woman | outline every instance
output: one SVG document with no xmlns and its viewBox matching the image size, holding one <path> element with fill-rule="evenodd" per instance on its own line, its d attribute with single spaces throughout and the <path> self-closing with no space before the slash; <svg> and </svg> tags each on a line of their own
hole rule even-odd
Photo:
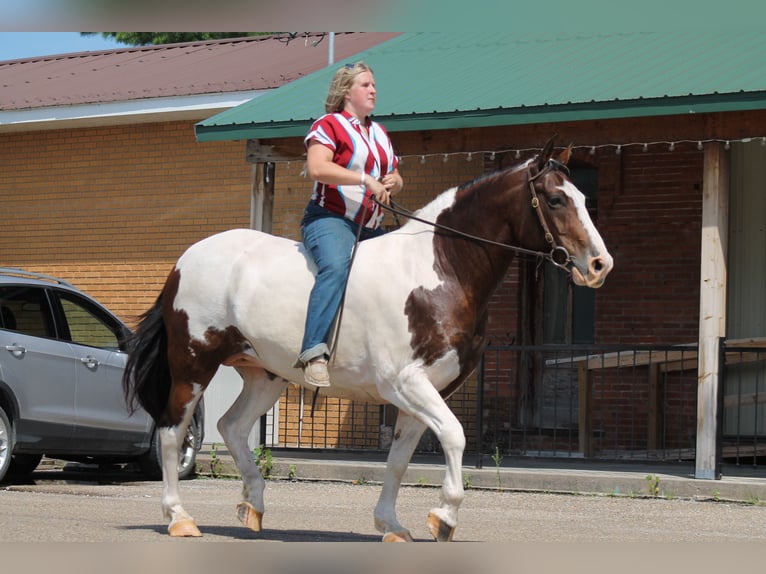
<svg viewBox="0 0 766 574">
<path fill-rule="evenodd" d="M 351 253 L 361 225 L 361 240 L 384 234 L 384 230 L 379 227 L 383 217 L 382 209 L 371 197 L 388 206 L 391 196 L 402 190 L 403 181 L 397 169 L 398 161 L 385 128 L 370 119 L 376 103 L 376 87 L 372 70 L 362 62 L 346 65 L 337 71 L 331 83 L 325 106 L 326 113 L 313 124 L 304 141 L 307 149 L 307 175 L 315 181 L 312 196 L 305 210 L 301 225 L 303 243 L 311 254 L 317 266 L 317 275 L 310 295 L 301 352 L 296 366 L 303 367 L 305 382 L 316 387 L 328 387 L 330 383 L 327 367 L 330 352 L 328 345 L 332 326 L 338 312 L 349 270 Z"/>
</svg>

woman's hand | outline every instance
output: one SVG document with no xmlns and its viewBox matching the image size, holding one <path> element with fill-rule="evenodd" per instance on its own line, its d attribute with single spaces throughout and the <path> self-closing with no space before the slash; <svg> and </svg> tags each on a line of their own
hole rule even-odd
<svg viewBox="0 0 766 574">
<path fill-rule="evenodd" d="M 389 205 L 391 193 L 384 183 L 375 179 L 368 174 L 365 174 L 364 179 L 364 184 L 369 192 L 376 198 L 378 202 L 385 205 Z"/>
<path fill-rule="evenodd" d="M 385 188 L 389 191 L 390 195 L 394 195 L 401 191 L 403 187 L 403 179 L 397 170 L 395 170 L 390 173 L 384 176 L 381 181 Z"/>
</svg>

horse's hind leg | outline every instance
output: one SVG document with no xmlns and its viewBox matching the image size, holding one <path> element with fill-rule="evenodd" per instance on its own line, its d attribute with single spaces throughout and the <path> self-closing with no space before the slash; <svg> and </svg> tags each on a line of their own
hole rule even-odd
<svg viewBox="0 0 766 574">
<path fill-rule="evenodd" d="M 168 531 L 171 536 L 178 537 L 195 537 L 202 536 L 193 518 L 186 512 L 181 503 L 179 488 L 178 468 L 180 452 L 186 433 L 187 428 L 191 421 L 195 408 L 201 397 L 204 387 L 196 384 L 184 385 L 173 384 L 169 398 L 166 416 L 169 420 L 174 417 L 180 417 L 180 421 L 175 424 L 162 424 L 158 426 L 160 442 L 162 465 L 163 487 L 162 506 L 164 515 L 169 521 Z"/>
<path fill-rule="evenodd" d="M 382 490 L 374 514 L 376 528 L 384 533 L 383 542 L 399 542 L 412 540 L 410 532 L 399 523 L 396 514 L 396 502 L 402 479 L 415 448 L 426 427 L 423 423 L 399 410 L 397 418 L 393 441 L 389 452 Z"/>
<path fill-rule="evenodd" d="M 262 368 L 238 367 L 237 369 L 243 379 L 243 387 L 240 394 L 232 405 L 219 421 L 217 427 L 240 472 L 243 482 L 243 500 L 237 505 L 237 516 L 243 524 L 254 531 L 260 531 L 264 507 L 263 492 L 266 484 L 261 472 L 255 463 L 252 451 L 247 439 L 258 418 L 272 408 L 287 384 L 281 378 L 271 378 Z"/>
</svg>

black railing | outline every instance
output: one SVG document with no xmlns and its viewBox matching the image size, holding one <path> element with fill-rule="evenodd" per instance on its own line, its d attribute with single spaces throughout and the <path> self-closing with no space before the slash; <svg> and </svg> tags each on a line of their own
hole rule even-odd
<svg viewBox="0 0 766 574">
<path fill-rule="evenodd" d="M 580 458 L 622 461 L 694 461 L 697 424 L 697 373 L 698 351 L 696 345 L 654 345 L 632 346 L 596 345 L 489 345 L 476 374 L 447 401 L 464 426 L 467 439 L 466 454 L 475 455 L 480 464 L 493 456 Z M 291 450 L 323 450 L 385 454 L 392 439 L 396 408 L 320 397 L 313 410 L 311 393 L 289 386 L 265 435 L 266 445 Z M 766 348 L 728 344 L 722 354 L 720 445 L 721 458 L 729 464 L 763 464 L 766 447 Z M 428 430 L 416 450 L 416 454 L 441 453 L 440 444 Z"/>
<path fill-rule="evenodd" d="M 721 414 L 719 432 L 719 455 L 724 462 L 741 466 L 756 466 L 766 464 L 766 348 L 762 345 L 757 345 L 755 340 L 749 341 L 725 341 L 723 350 L 724 364 L 722 370 L 721 387 L 722 391 L 719 404 Z"/>
<path fill-rule="evenodd" d="M 480 433 L 476 435 L 477 452 L 483 455 L 497 453 L 524 456 L 599 458 L 621 460 L 693 460 L 696 422 L 696 382 L 697 350 L 695 346 L 629 346 L 559 345 L 525 346 L 490 346 L 484 354 L 480 380 Z"/>
</svg>

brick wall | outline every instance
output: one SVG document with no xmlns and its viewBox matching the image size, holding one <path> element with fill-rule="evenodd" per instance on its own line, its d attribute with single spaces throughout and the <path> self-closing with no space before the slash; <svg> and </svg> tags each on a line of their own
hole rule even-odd
<svg viewBox="0 0 766 574">
<path fill-rule="evenodd" d="M 250 166 L 245 163 L 243 142 L 196 143 L 191 122 L 169 123 L 0 135 L 0 192 L 3 216 L 0 237 L 0 265 L 24 267 L 29 270 L 60 276 L 97 298 L 130 324 L 152 304 L 175 260 L 190 244 L 210 234 L 234 227 L 249 226 Z"/>
<path fill-rule="evenodd" d="M 215 232 L 249 225 L 251 165 L 245 162 L 245 142 L 196 143 L 191 121 L 128 126 L 0 134 L 0 192 L 3 198 L 0 234 L 0 265 L 16 266 L 63 277 L 96 297 L 130 324 L 153 302 L 176 258 L 192 243 Z M 574 159 L 599 169 L 598 226 L 615 260 L 615 269 L 596 297 L 596 343 L 680 343 L 696 341 L 698 319 L 702 154 L 693 144 L 681 144 L 672 151 L 661 146 L 625 149 L 619 156 L 607 148 L 592 155 L 580 150 Z M 469 162 L 466 155 L 427 156 L 422 164 L 417 149 L 439 149 L 439 132 L 425 141 L 422 133 L 393 134 L 396 148 L 406 150 L 401 170 L 406 188 L 396 200 L 409 210 L 419 208 L 446 188 L 471 180 L 485 171 L 484 158 L 477 154 Z M 299 223 L 312 183 L 302 175 L 303 161 L 277 163 L 273 233 L 299 240 Z M 492 301 L 489 330 L 495 341 L 512 339 L 518 333 L 518 266 L 514 264 Z M 450 402 L 466 425 L 474 421 L 475 382 Z M 476 149 L 485 149 L 525 130 L 494 127 L 486 133 L 495 143 L 477 144 Z M 533 147 L 543 140 L 535 133 L 515 137 L 517 147 Z M 599 138 L 594 125 L 593 138 L 580 132 L 580 142 Z M 511 395 L 511 380 L 499 396 Z M 468 131 L 472 142 L 479 136 L 477 129 Z M 348 406 L 340 405 L 336 412 L 348 413 Z M 442 150 L 458 144 L 446 142 Z M 394 222 L 387 214 L 386 225 Z"/>
</svg>

